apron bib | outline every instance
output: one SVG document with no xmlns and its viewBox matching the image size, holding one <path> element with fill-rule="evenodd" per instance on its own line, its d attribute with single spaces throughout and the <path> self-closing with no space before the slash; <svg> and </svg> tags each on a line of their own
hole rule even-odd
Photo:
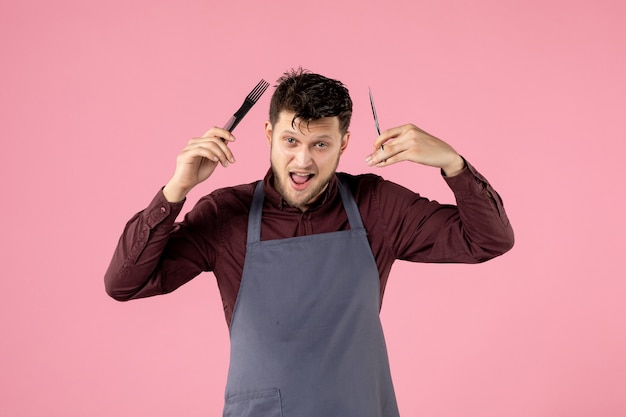
<svg viewBox="0 0 626 417">
<path fill-rule="evenodd" d="M 339 180 L 339 189 L 351 230 L 260 242 L 261 220 L 264 195 L 262 182 L 257 183 L 250 212 L 245 265 L 230 330 L 231 352 L 223 417 L 399 417 L 389 367 L 387 353 L 379 316 L 380 298 L 378 272 L 356 203 L 347 187 Z"/>
</svg>

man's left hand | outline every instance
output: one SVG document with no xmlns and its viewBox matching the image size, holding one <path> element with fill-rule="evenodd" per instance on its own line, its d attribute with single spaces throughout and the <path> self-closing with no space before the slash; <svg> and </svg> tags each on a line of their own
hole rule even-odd
<svg viewBox="0 0 626 417">
<path fill-rule="evenodd" d="M 465 163 L 462 157 L 447 143 L 431 135 L 411 123 L 384 131 L 376 140 L 374 144 L 375 151 L 366 158 L 366 163 L 371 166 L 384 167 L 403 161 L 409 161 L 442 169 L 447 176 L 455 176 L 465 168 Z"/>
</svg>

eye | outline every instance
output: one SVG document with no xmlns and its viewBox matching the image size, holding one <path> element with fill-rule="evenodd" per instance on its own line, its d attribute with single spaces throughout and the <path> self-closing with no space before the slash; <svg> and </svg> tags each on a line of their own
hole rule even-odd
<svg viewBox="0 0 626 417">
<path fill-rule="evenodd" d="M 321 148 L 326 148 L 327 146 L 327 144 L 323 142 L 320 142 L 316 144 L 316 147 Z"/>
<path fill-rule="evenodd" d="M 292 137 L 288 137 L 285 139 L 287 143 L 292 144 L 293 144 L 297 141 Z"/>
</svg>

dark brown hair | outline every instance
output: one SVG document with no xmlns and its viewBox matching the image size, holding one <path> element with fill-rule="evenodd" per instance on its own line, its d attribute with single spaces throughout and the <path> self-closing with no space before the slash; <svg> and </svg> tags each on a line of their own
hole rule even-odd
<svg viewBox="0 0 626 417">
<path fill-rule="evenodd" d="M 271 99 L 269 115 L 271 124 L 275 124 L 282 110 L 295 112 L 292 122 L 294 126 L 296 119 L 309 122 L 326 117 L 338 117 L 340 130 L 344 135 L 348 130 L 352 113 L 352 102 L 348 90 L 341 82 L 299 68 L 287 72 L 277 80 L 278 84 Z"/>
</svg>

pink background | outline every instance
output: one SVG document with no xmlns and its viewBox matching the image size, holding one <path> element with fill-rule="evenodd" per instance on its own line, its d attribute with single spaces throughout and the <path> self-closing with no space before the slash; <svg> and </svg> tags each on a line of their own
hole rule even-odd
<svg viewBox="0 0 626 417">
<path fill-rule="evenodd" d="M 227 331 L 213 275 L 205 274 L 168 296 L 120 304 L 105 296 L 102 278 L 125 221 L 147 203 L 173 172 L 175 157 L 188 139 L 226 121 L 260 77 L 274 82 L 288 67 L 301 66 L 345 81 L 355 101 L 352 140 L 339 169 L 356 173 L 371 170 L 363 163 L 375 136 L 366 87 L 373 87 L 382 128 L 412 122 L 447 141 L 483 172 L 502 195 L 516 232 L 517 245 L 508 255 L 480 266 L 395 264 L 382 312 L 400 408 L 404 416 L 565 417 L 626 416 L 626 284 L 622 270 L 624 261 L 626 65 L 626 7 L 622 1 L 357 1 L 275 2 L 129 0 L 83 1 L 4 0 L 0 5 L 0 142 L 2 193 L 0 340 L 0 416 L 220 416 L 228 358 Z M 235 132 L 239 140 L 233 147 L 238 162 L 193 192 L 185 209 L 214 188 L 259 179 L 268 167 L 268 150 L 261 131 L 270 98 L 267 93 Z M 443 203 L 454 199 L 435 169 L 403 164 L 377 172 Z"/>
</svg>

